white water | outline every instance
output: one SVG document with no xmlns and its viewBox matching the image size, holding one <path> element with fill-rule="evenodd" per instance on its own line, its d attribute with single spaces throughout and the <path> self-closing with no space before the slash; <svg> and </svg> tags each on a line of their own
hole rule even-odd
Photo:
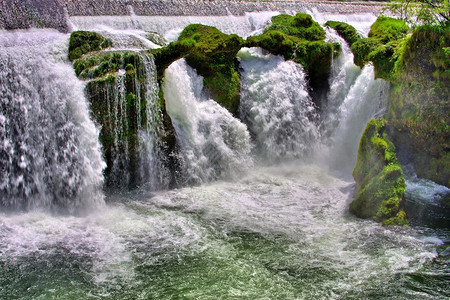
<svg viewBox="0 0 450 300">
<path fill-rule="evenodd" d="M 103 181 L 101 172 L 105 165 L 102 159 L 98 139 L 98 131 L 90 119 L 82 83 L 78 81 L 70 64 L 65 62 L 67 41 L 67 36 L 50 30 L 0 32 L 0 86 L 1 90 L 0 131 L 0 163 L 2 170 L 0 176 L 0 203 L 7 208 L 18 209 L 47 208 L 62 209 L 70 211 L 103 203 L 101 187 Z"/>
<path fill-rule="evenodd" d="M 199 76 L 194 69 L 188 66 L 184 59 L 182 59 L 173 63 L 166 71 L 163 89 L 166 102 L 167 111 L 173 123 L 186 165 L 187 181 L 198 183 L 207 182 L 219 178 L 232 178 L 253 164 L 250 155 L 251 147 L 249 134 L 245 125 L 235 118 L 224 108 L 212 100 L 206 98 L 203 92 L 203 77 Z"/>
<path fill-rule="evenodd" d="M 387 97 L 389 89 L 389 83 L 381 79 L 375 80 L 373 66 L 368 64 L 362 70 L 353 64 L 353 55 L 347 43 L 332 29 L 327 29 L 327 40 L 340 43 L 342 50 L 340 56 L 333 60 L 332 71 L 330 78 L 330 90 L 325 104 L 323 108 L 321 129 L 323 146 L 316 156 L 317 161 L 332 171 L 338 173 L 346 178 L 350 178 L 352 169 L 355 165 L 359 141 L 367 123 L 373 118 L 383 116 L 387 106 Z M 356 29 L 364 28 L 364 24 L 359 28 L 355 22 Z"/>
<path fill-rule="evenodd" d="M 407 299 L 431 294 L 404 287 L 402 281 L 414 286 L 408 275 L 419 276 L 425 272 L 420 270 L 435 257 L 435 247 L 443 242 L 437 237 L 407 228 L 383 227 L 369 220 L 360 220 L 348 214 L 349 183 L 331 176 L 316 166 L 291 165 L 254 169 L 237 182 L 218 181 L 212 184 L 159 193 L 150 198 L 141 199 L 119 198 L 120 204 L 111 204 L 98 215 L 91 215 L 83 218 L 51 216 L 34 212 L 12 216 L 0 215 L 0 257 L 9 259 L 8 267 L 21 266 L 26 271 L 23 278 L 27 279 L 36 272 L 44 274 L 57 268 L 73 272 L 83 271 L 89 283 L 62 286 L 58 283 L 48 283 L 53 292 L 43 292 L 48 298 L 57 297 L 72 298 L 89 290 L 89 298 L 127 295 L 132 298 L 164 298 L 188 293 L 194 298 L 205 296 L 209 298 L 222 297 L 231 299 L 237 296 L 255 299 L 262 297 L 290 299 L 303 298 L 372 298 L 382 295 L 388 298 L 404 295 Z M 32 292 L 40 286 L 38 282 L 30 288 Z"/>
<path fill-rule="evenodd" d="M 301 66 L 291 61 L 284 61 L 284 57 L 264 54 L 262 49 L 254 48 L 243 48 L 238 54 L 243 71 L 241 73 L 241 90 L 240 117 L 248 127 L 253 136 L 256 143 L 256 154 L 266 161 L 274 161 L 282 159 L 294 159 L 303 157 L 312 150 L 319 137 L 319 130 L 314 122 L 316 115 L 315 108 L 308 93 L 306 76 Z"/>
<path fill-rule="evenodd" d="M 159 86 L 157 80 L 157 71 L 153 56 L 141 55 L 139 59 L 143 60 L 145 81 L 145 94 L 142 100 L 139 92 L 136 96 L 136 99 L 140 99 L 136 103 L 136 111 L 141 111 L 141 101 L 145 101 L 146 105 L 145 114 L 146 120 L 145 124 L 138 113 L 137 123 L 139 130 L 140 147 L 139 170 L 140 177 L 146 189 L 155 190 L 167 189 L 169 185 L 169 174 L 170 172 L 164 162 L 166 158 L 164 156 L 168 154 L 165 151 L 167 147 L 162 139 L 165 134 L 163 122 L 163 117 L 160 105 L 159 96 Z M 141 87 L 136 76 L 136 86 Z"/>
</svg>

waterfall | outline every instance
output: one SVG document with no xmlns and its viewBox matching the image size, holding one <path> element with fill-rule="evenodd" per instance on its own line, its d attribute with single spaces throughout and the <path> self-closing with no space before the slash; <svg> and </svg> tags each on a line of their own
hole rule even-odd
<svg viewBox="0 0 450 300">
<path fill-rule="evenodd" d="M 283 57 L 263 53 L 262 49 L 254 48 L 244 48 L 239 53 L 242 79 L 240 113 L 241 119 L 246 123 L 256 142 L 256 153 L 267 161 L 276 161 L 282 159 L 293 159 L 305 156 L 313 147 L 319 136 L 319 132 L 315 123 L 316 115 L 315 108 L 308 93 L 306 77 L 302 67 L 291 61 L 284 61 Z"/>
<path fill-rule="evenodd" d="M 142 62 L 145 72 L 144 77 L 146 78 L 145 85 L 145 95 L 142 100 L 139 94 L 135 97 L 139 99 L 136 103 L 136 112 L 141 109 L 141 102 L 145 100 L 145 118 L 138 118 L 140 147 L 139 169 L 140 177 L 145 183 L 147 189 L 154 190 L 167 189 L 170 184 L 170 171 L 168 168 L 165 155 L 168 155 L 167 146 L 163 139 L 165 135 L 165 131 L 159 96 L 159 86 L 157 80 L 157 69 L 152 55 L 141 55 Z M 139 91 L 138 87 L 136 90 Z M 137 115 L 140 116 L 139 112 Z"/>
<path fill-rule="evenodd" d="M 330 103 L 327 108 L 329 113 L 325 118 L 324 122 L 328 137 L 324 142 L 327 145 L 318 156 L 320 160 L 324 160 L 325 164 L 333 170 L 339 171 L 345 176 L 349 176 L 356 162 L 357 153 L 359 141 L 367 123 L 373 118 L 383 116 L 387 107 L 387 97 L 389 89 L 389 83 L 381 79 L 374 79 L 374 70 L 372 65 L 368 65 L 363 68 L 361 73 L 350 87 L 348 93 L 337 98 L 334 103 Z M 355 76 L 351 72 L 346 76 Z"/>
<path fill-rule="evenodd" d="M 107 186 L 114 189 L 133 188 L 144 185 L 150 190 L 166 189 L 169 185 L 170 177 L 166 162 L 166 146 L 163 140 L 165 133 L 159 95 L 159 87 L 157 81 L 157 74 L 153 56 L 150 54 L 126 52 L 118 55 L 133 55 L 135 63 L 134 69 L 129 72 L 121 69 L 115 74 L 88 82 L 86 90 L 91 102 L 92 112 L 97 122 L 103 125 L 100 136 L 103 145 L 108 167 L 105 172 Z"/>
<path fill-rule="evenodd" d="M 26 31 L 22 32 L 2 32 L 0 36 L 0 146 L 0 207 L 15 210 L 39 208 L 73 212 L 78 209 L 85 208 L 103 203 L 103 197 L 101 192 L 102 178 L 102 170 L 105 165 L 101 157 L 97 130 L 89 118 L 88 107 L 83 91 L 83 85 L 75 76 L 72 66 L 62 60 L 61 56 L 66 56 L 67 36 L 51 31 Z"/>
<path fill-rule="evenodd" d="M 168 113 L 176 130 L 177 140 L 180 145 L 185 162 L 185 170 L 188 182 L 198 183 L 207 182 L 215 179 L 233 177 L 252 165 L 252 160 L 249 156 L 251 149 L 250 137 L 245 125 L 235 118 L 229 112 L 214 101 L 206 98 L 203 92 L 203 78 L 197 74 L 195 70 L 188 66 L 183 58 L 173 63 L 166 71 L 163 89 Z"/>
</svg>

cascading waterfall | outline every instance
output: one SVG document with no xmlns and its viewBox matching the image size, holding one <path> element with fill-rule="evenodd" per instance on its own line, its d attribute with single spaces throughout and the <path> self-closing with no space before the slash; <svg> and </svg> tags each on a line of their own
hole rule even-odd
<svg viewBox="0 0 450 300">
<path fill-rule="evenodd" d="M 106 154 L 107 159 L 110 158 L 108 162 L 109 172 L 106 183 L 109 187 L 110 185 L 119 186 L 126 186 L 130 181 L 129 167 L 130 163 L 129 150 L 129 140 L 125 137 L 129 129 L 128 125 L 127 108 L 125 85 L 125 73 L 120 71 L 113 82 L 106 83 L 106 87 L 99 87 L 105 91 L 104 98 L 95 97 L 100 101 L 106 104 L 106 113 L 101 116 L 106 119 L 102 123 L 107 129 L 110 133 L 111 145 L 109 148 L 110 153 Z M 87 94 L 92 97 L 93 92 L 90 87 Z"/>
<path fill-rule="evenodd" d="M 145 118 L 141 118 L 139 113 L 138 116 L 140 146 L 139 171 L 141 180 L 147 189 L 156 190 L 167 189 L 169 185 L 170 172 L 166 163 L 167 147 L 162 138 L 166 135 L 163 123 L 163 118 L 159 98 L 159 86 L 157 80 L 157 71 L 153 56 L 149 55 L 141 55 L 142 63 L 144 67 L 145 71 L 144 77 L 146 78 L 145 85 L 145 95 L 143 99 L 137 93 L 136 111 L 141 110 L 142 101 L 145 101 Z"/>
<path fill-rule="evenodd" d="M 163 90 L 165 96 L 167 111 L 171 118 L 177 134 L 177 139 L 180 145 L 185 162 L 185 171 L 187 175 L 187 181 L 197 183 L 208 182 L 215 179 L 233 177 L 252 165 L 252 160 L 249 156 L 251 149 L 250 137 L 245 125 L 235 118 L 224 108 L 212 100 L 206 98 L 203 92 L 203 78 L 197 74 L 195 70 L 188 66 L 184 59 L 175 62 L 166 70 Z"/>
<path fill-rule="evenodd" d="M 360 75 L 352 86 L 342 102 L 339 106 L 338 113 L 340 121 L 331 137 L 330 155 L 328 162 L 330 167 L 343 172 L 343 174 L 350 174 L 356 161 L 356 155 L 361 135 L 368 121 L 376 117 L 381 117 L 384 113 L 386 109 L 386 100 L 389 87 L 389 83 L 381 79 L 375 80 L 373 66 L 368 66 L 364 67 Z"/>
<path fill-rule="evenodd" d="M 339 108 L 344 100 L 350 89 L 354 84 L 356 79 L 361 73 L 361 69 L 353 63 L 353 55 L 349 46 L 344 39 L 337 34 L 332 28 L 325 28 L 327 35 L 327 41 L 332 42 L 338 42 L 341 46 L 341 52 L 337 58 L 333 59 L 332 64 L 331 72 L 329 80 L 330 90 L 327 96 L 327 100 L 323 108 L 323 115 L 325 118 L 322 125 L 322 129 L 324 138 L 329 138 L 330 135 L 339 123 L 340 119 Z"/>
<path fill-rule="evenodd" d="M 70 65 L 61 61 L 60 56 L 67 55 L 66 49 L 60 55 L 58 47 L 66 47 L 67 38 L 63 35 L 50 31 L 1 33 L 0 42 L 0 83 L 1 87 L 0 136 L 0 167 L 0 206 L 6 209 L 30 209 L 34 208 L 61 209 L 72 212 L 80 208 L 85 208 L 103 203 L 103 197 L 101 191 L 103 162 L 97 137 L 98 132 L 89 118 L 88 108 L 83 91 L 83 85 L 77 79 Z M 56 57 L 52 56 L 51 51 L 56 52 Z"/>
<path fill-rule="evenodd" d="M 264 12 L 262 13 L 247 13 L 243 16 L 193 16 L 181 18 L 177 17 L 147 16 L 122 16 L 118 17 L 112 16 L 98 16 L 94 17 L 76 16 L 70 18 L 74 30 L 88 30 L 100 32 L 110 32 L 123 33 L 127 32 L 136 36 L 145 37 L 145 32 L 155 32 L 159 34 L 169 41 L 173 41 L 177 39 L 183 28 L 190 24 L 197 23 L 216 27 L 223 32 L 227 34 L 233 33 L 245 38 L 257 31 L 262 29 L 272 16 L 278 14 L 278 12 Z"/>
<path fill-rule="evenodd" d="M 282 159 L 293 159 L 302 157 L 312 150 L 319 137 L 319 132 L 315 122 L 317 117 L 314 105 L 308 93 L 306 76 L 301 66 L 291 61 L 284 61 L 284 57 L 267 54 L 263 54 L 262 49 L 254 48 L 244 48 L 239 52 L 240 64 L 242 69 L 241 76 L 242 85 L 241 92 L 240 117 L 246 123 L 256 142 L 256 153 L 267 161 L 276 161 Z"/>
<path fill-rule="evenodd" d="M 321 129 L 323 135 L 321 151 L 316 156 L 316 160 L 332 170 L 337 171 L 345 177 L 349 177 L 354 166 L 360 138 L 368 121 L 372 119 L 383 115 L 387 106 L 387 96 L 389 88 L 389 83 L 381 79 L 375 79 L 373 65 L 367 65 L 361 70 L 353 64 L 353 54 L 345 41 L 332 29 L 327 29 L 327 39 L 341 44 L 342 53 L 333 61 L 330 79 L 330 89 L 326 103 L 323 109 Z"/>
</svg>

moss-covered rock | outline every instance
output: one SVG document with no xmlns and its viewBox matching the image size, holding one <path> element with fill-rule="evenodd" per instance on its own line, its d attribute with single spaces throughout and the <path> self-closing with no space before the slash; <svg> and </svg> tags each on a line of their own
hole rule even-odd
<svg viewBox="0 0 450 300">
<path fill-rule="evenodd" d="M 236 55 L 243 45 L 243 39 L 238 36 L 233 34 L 229 35 L 223 33 L 214 27 L 197 24 L 191 24 L 184 29 L 180 35 L 177 43 L 187 50 L 184 56 L 189 64 L 196 69 L 199 74 L 204 77 L 204 85 L 213 99 L 236 116 L 239 105 L 239 98 L 240 82 L 239 75 L 235 66 L 235 61 Z"/>
<path fill-rule="evenodd" d="M 157 49 L 151 50 L 149 51 L 154 55 L 155 61 L 157 68 L 158 80 L 162 80 L 164 72 L 167 67 L 175 61 L 185 56 L 192 47 L 192 43 L 186 42 L 173 42 L 165 47 Z"/>
<path fill-rule="evenodd" d="M 111 46 L 111 41 L 105 38 L 101 35 L 97 33 L 93 32 L 83 31 L 75 31 L 70 35 L 68 56 L 71 61 L 79 58 L 83 55 L 90 52 L 99 50 L 104 49 Z"/>
<path fill-rule="evenodd" d="M 386 44 L 395 40 L 398 40 L 404 37 L 409 32 L 409 28 L 405 21 L 398 19 L 390 17 L 384 16 L 379 16 L 376 21 L 372 25 L 368 37 L 378 41 L 383 44 Z"/>
<path fill-rule="evenodd" d="M 272 17 L 270 25 L 266 28 L 265 28 L 264 32 L 275 31 L 279 31 L 289 36 L 295 37 L 302 40 L 316 41 L 320 40 L 324 40 L 326 36 L 324 29 L 316 22 L 312 18 L 309 14 L 302 13 L 298 13 L 294 16 L 288 15 L 286 14 L 282 14 Z"/>
<path fill-rule="evenodd" d="M 369 122 L 364 132 L 360 142 L 356 166 L 353 171 L 353 176 L 356 182 L 355 197 L 353 201 L 350 205 L 350 211 L 357 216 L 363 218 L 371 218 L 386 225 L 407 225 L 407 220 L 403 200 L 406 186 L 401 167 L 397 160 L 394 146 L 385 133 L 386 123 L 385 119 L 376 119 Z"/>
<path fill-rule="evenodd" d="M 450 103 L 449 99 L 450 75 L 450 56 L 446 51 L 450 46 L 450 26 L 423 26 L 417 28 L 410 37 L 404 41 L 396 63 L 394 76 L 390 78 L 394 86 L 390 95 L 388 112 L 386 116 L 389 122 L 391 133 L 395 143 L 402 147 L 409 155 L 409 159 L 413 161 L 418 176 L 429 179 L 446 186 L 450 187 Z"/>
<path fill-rule="evenodd" d="M 351 45 L 351 50 L 354 56 L 354 64 L 362 68 L 370 61 L 369 58 L 369 54 L 379 46 L 381 45 L 378 41 L 368 38 L 363 38 L 358 40 Z"/>
<path fill-rule="evenodd" d="M 350 46 L 355 42 L 362 38 L 362 36 L 358 33 L 354 27 L 346 23 L 337 21 L 327 21 L 324 25 L 334 29 L 348 44 Z"/>
<path fill-rule="evenodd" d="M 384 16 L 379 16 L 371 27 L 368 38 L 364 38 L 358 39 L 352 43 L 351 48 L 354 55 L 354 63 L 361 68 L 370 61 L 374 64 L 376 78 L 382 78 L 387 80 L 391 80 L 394 72 L 394 69 L 398 56 L 396 56 L 397 49 L 401 48 L 402 42 L 409 30 L 409 28 L 406 23 L 402 20 Z"/>
<path fill-rule="evenodd" d="M 275 55 L 283 55 L 286 60 L 293 60 L 298 63 L 302 64 L 305 70 L 308 74 L 310 86 L 312 86 L 313 98 L 318 98 L 317 94 L 321 94 L 321 91 L 327 91 L 326 84 L 331 68 L 332 58 L 340 53 L 340 45 L 336 43 L 329 43 L 324 41 L 326 36 L 324 29 L 307 14 L 299 13 L 294 16 L 283 14 L 272 17 L 271 23 L 264 31 L 261 35 L 249 37 L 244 45 L 250 47 L 259 47 L 264 49 Z"/>
</svg>

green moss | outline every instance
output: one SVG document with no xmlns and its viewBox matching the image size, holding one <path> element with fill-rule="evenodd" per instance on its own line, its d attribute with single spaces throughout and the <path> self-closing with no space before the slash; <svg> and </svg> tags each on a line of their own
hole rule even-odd
<svg viewBox="0 0 450 300">
<path fill-rule="evenodd" d="M 337 31 L 337 32 L 348 44 L 350 46 L 355 42 L 361 38 L 362 38 L 360 34 L 358 33 L 354 27 L 346 23 L 337 21 L 326 21 L 325 26 L 332 28 Z"/>
<path fill-rule="evenodd" d="M 173 42 L 165 47 L 157 49 L 151 50 L 150 51 L 154 56 L 157 69 L 157 75 L 159 80 L 161 80 L 163 76 L 165 70 L 170 64 L 179 59 L 185 56 L 189 50 L 193 47 L 193 44 L 189 44 L 184 41 L 182 42 Z"/>
<path fill-rule="evenodd" d="M 406 22 L 402 20 L 384 16 L 380 16 L 372 25 L 369 34 L 369 38 L 375 39 L 381 43 L 385 44 L 402 38 L 406 36 L 409 31 L 409 27 L 407 26 Z"/>
<path fill-rule="evenodd" d="M 211 92 L 211 96 L 220 104 L 231 112 L 236 114 L 238 110 L 239 106 L 240 94 L 240 79 L 239 74 L 234 68 L 230 68 L 227 72 L 218 72 L 210 76 L 204 78 L 204 86 Z"/>
<path fill-rule="evenodd" d="M 390 80 L 393 75 L 393 71 L 396 63 L 397 57 L 394 55 L 398 42 L 394 41 L 385 45 L 380 45 L 368 54 L 367 59 L 373 62 L 375 71 L 375 78 L 382 78 L 388 80 Z"/>
<path fill-rule="evenodd" d="M 337 54 L 340 48 L 339 44 L 328 43 L 323 41 L 302 41 L 296 44 L 294 61 L 303 65 L 306 71 L 309 75 L 310 83 L 317 82 L 320 84 L 323 84 L 323 80 L 327 80 L 328 75 L 331 70 L 331 66 L 333 57 Z"/>
<path fill-rule="evenodd" d="M 450 107 L 449 95 L 450 79 L 446 74 L 450 66 L 450 60 L 446 53 L 445 49 L 450 46 L 450 26 L 422 26 L 417 28 L 409 38 L 405 39 L 397 49 L 395 54 L 398 58 L 390 79 L 394 86 L 389 97 L 389 108 L 386 116 L 394 134 L 394 139 L 410 152 L 418 176 L 432 180 L 443 185 L 450 186 L 450 157 L 448 149 L 450 149 L 450 119 L 449 115 Z"/>
<path fill-rule="evenodd" d="M 272 31 L 267 31 L 261 35 L 249 37 L 245 45 L 248 47 L 260 47 L 266 50 L 275 55 L 282 55 L 287 60 L 292 59 L 295 53 L 295 41 L 283 32 L 276 30 L 270 30 Z"/>
<path fill-rule="evenodd" d="M 134 70 L 141 70 L 145 67 L 141 63 L 141 59 L 138 53 L 127 51 L 118 51 L 114 52 L 92 52 L 87 54 L 80 58 L 75 60 L 73 64 L 76 75 L 81 79 L 93 79 L 103 77 L 109 74 L 117 72 L 120 69 L 124 69 L 128 72 Z M 143 80 L 145 79 L 139 76 L 138 80 Z M 138 76 L 142 74 L 142 72 L 137 72 Z"/>
<path fill-rule="evenodd" d="M 73 31 L 70 37 L 69 44 L 69 51 L 68 56 L 71 61 L 79 58 L 83 55 L 90 52 L 100 50 L 111 46 L 111 41 L 105 38 L 99 34 L 94 32 L 82 31 Z"/>
<path fill-rule="evenodd" d="M 315 22 L 310 15 L 303 13 L 299 13 L 294 16 L 283 14 L 272 17 L 271 21 L 271 25 L 265 28 L 264 32 L 274 31 L 278 31 L 282 32 L 287 35 L 302 39 L 311 41 L 324 40 L 326 36 L 324 29 L 316 22 Z"/>
<path fill-rule="evenodd" d="M 191 24 L 184 29 L 180 35 L 178 41 L 180 43 L 186 43 L 192 47 L 185 56 L 189 64 L 197 69 L 198 72 L 203 76 L 211 75 L 216 72 L 220 72 L 227 69 L 234 64 L 234 60 L 238 51 L 241 49 L 243 42 L 242 38 L 234 34 L 228 35 L 220 32 L 217 28 L 198 24 Z"/>
<path fill-rule="evenodd" d="M 179 56 L 184 56 L 189 64 L 196 69 L 198 73 L 204 77 L 204 86 L 209 92 L 213 99 L 226 108 L 232 113 L 236 115 L 239 105 L 239 101 L 240 79 L 235 67 L 235 58 L 237 53 L 241 48 L 244 40 L 236 35 L 228 35 L 221 32 L 214 27 L 197 24 L 191 24 L 182 31 L 176 44 L 169 46 L 170 50 L 160 50 L 160 57 L 164 56 L 172 58 Z"/>
<path fill-rule="evenodd" d="M 384 16 L 380 16 L 372 25 L 368 38 L 358 39 L 352 43 L 351 48 L 354 55 L 354 63 L 361 68 L 370 61 L 372 61 L 374 65 L 376 78 L 382 78 L 387 80 L 391 80 L 398 60 L 400 56 L 399 51 L 403 51 L 402 42 L 409 30 L 409 28 L 403 20 L 396 19 Z"/>
<path fill-rule="evenodd" d="M 272 17 L 272 22 L 264 31 L 262 35 L 249 37 L 244 45 L 247 47 L 260 47 L 275 55 L 283 55 L 286 60 L 293 60 L 298 63 L 302 64 L 309 76 L 310 85 L 314 88 L 323 86 L 323 82 L 327 80 L 331 67 L 332 58 L 340 53 L 340 45 L 336 43 L 328 43 L 324 41 L 325 37 L 325 31 L 317 22 L 313 21 L 309 14 L 299 13 L 294 16 L 283 14 Z"/>
<path fill-rule="evenodd" d="M 394 146 L 385 133 L 386 123 L 385 119 L 376 119 L 369 122 L 361 138 L 356 166 L 353 172 L 353 176 L 356 182 L 355 197 L 350 206 L 350 211 L 357 216 L 363 218 L 371 218 L 386 225 L 407 225 L 403 199 L 406 186 L 402 170 L 396 158 Z"/>
<path fill-rule="evenodd" d="M 351 47 L 352 52 L 354 55 L 354 64 L 360 67 L 361 68 L 365 66 L 370 60 L 369 59 L 369 54 L 373 51 L 378 47 L 381 45 L 378 41 L 368 38 L 362 38 L 353 43 Z"/>
</svg>

